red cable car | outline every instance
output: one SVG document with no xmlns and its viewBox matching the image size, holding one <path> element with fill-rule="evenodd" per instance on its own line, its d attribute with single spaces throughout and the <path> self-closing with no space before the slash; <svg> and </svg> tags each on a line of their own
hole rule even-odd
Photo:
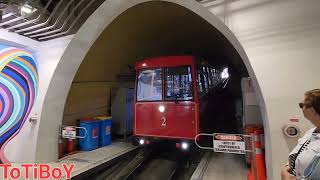
<svg viewBox="0 0 320 180">
<path fill-rule="evenodd" d="M 166 56 L 147 59 L 136 63 L 135 68 L 137 73 L 136 82 L 136 89 L 134 111 L 135 112 L 134 123 L 134 135 L 139 138 L 140 144 L 149 143 L 153 138 L 171 139 L 181 142 L 193 140 L 198 133 L 202 132 L 202 130 L 207 123 L 201 121 L 201 112 L 205 104 L 204 99 L 205 96 L 215 84 L 219 83 L 221 79 L 219 71 L 210 67 L 205 63 L 192 56 Z M 185 146 L 183 143 L 181 147 Z"/>
</svg>

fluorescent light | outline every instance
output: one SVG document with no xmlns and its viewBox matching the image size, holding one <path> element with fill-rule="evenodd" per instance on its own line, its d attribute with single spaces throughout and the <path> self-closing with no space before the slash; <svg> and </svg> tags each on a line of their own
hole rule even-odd
<svg viewBox="0 0 320 180">
<path fill-rule="evenodd" d="M 25 4 L 25 6 L 24 4 L 21 8 L 21 12 L 24 13 L 28 14 L 32 13 L 33 10 L 31 6 Z"/>
<path fill-rule="evenodd" d="M 24 16 L 32 13 L 38 10 L 33 6 L 29 4 L 31 3 L 26 2 L 22 7 L 21 5 L 21 9 L 19 10 L 21 10 L 21 14 Z"/>
<path fill-rule="evenodd" d="M 229 77 L 229 75 L 228 68 L 224 68 L 221 74 L 221 78 L 224 79 L 230 78 Z"/>
</svg>

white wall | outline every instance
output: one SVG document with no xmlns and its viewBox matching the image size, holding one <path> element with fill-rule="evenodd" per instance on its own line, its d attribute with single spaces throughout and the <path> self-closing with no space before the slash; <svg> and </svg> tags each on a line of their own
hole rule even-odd
<svg viewBox="0 0 320 180">
<path fill-rule="evenodd" d="M 314 88 L 319 88 L 320 80 L 320 43 L 320 1 L 316 0 L 300 1 L 302 0 L 242 0 L 232 2 L 228 0 L 226 6 L 219 1 L 202 3 L 203 5 L 219 16 L 238 38 L 245 50 L 256 75 L 265 100 L 271 136 L 271 146 L 273 179 L 280 179 L 280 171 L 283 165 L 287 160 L 288 153 L 294 145 L 296 139 L 293 141 L 284 137 L 281 129 L 284 124 L 289 123 L 289 118 L 300 118 L 299 126 L 304 132 L 312 126 L 307 120 L 305 120 L 301 111 L 298 107 L 298 103 L 302 101 L 304 92 Z M 222 12 L 226 9 L 226 17 Z"/>
<path fill-rule="evenodd" d="M 39 42 L 19 35 L 14 33 L 9 32 L 3 29 L 0 29 L 0 43 L 3 44 L 27 49 L 33 52 L 35 56 L 38 63 L 39 83 L 39 89 L 37 97 L 34 105 L 29 117 L 33 117 L 40 118 L 43 101 L 53 73 L 59 60 L 65 49 L 68 44 L 72 38 L 72 36 L 65 37 L 45 42 Z M 36 124 L 32 124 L 28 121 L 26 121 L 18 135 L 7 144 L 4 150 L 7 159 L 12 162 L 34 162 L 35 158 L 37 138 L 39 126 L 39 118 Z"/>
</svg>

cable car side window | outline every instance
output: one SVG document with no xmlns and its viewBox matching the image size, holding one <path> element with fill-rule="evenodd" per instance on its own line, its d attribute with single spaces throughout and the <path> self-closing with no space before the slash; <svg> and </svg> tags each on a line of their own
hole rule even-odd
<svg viewBox="0 0 320 180">
<path fill-rule="evenodd" d="M 212 80 L 210 71 L 210 67 L 208 65 L 206 68 L 206 72 L 208 76 L 208 79 L 209 89 L 213 88 L 212 87 Z"/>
<path fill-rule="evenodd" d="M 213 69 L 213 87 L 217 86 L 221 81 L 220 71 L 216 69 Z"/>
<path fill-rule="evenodd" d="M 192 78 L 191 73 L 192 75 L 191 67 L 187 66 L 189 67 L 184 66 L 184 67 L 165 68 L 165 100 L 173 100 L 184 101 L 193 100 L 193 93 Z"/>
<path fill-rule="evenodd" d="M 158 69 L 149 69 L 140 71 L 138 76 L 137 93 L 137 101 L 160 101 L 163 99 L 162 96 L 162 69 L 160 68 Z"/>
<path fill-rule="evenodd" d="M 209 91 L 208 76 L 206 71 L 206 67 L 204 66 L 202 66 L 202 73 L 204 81 L 204 84 L 206 92 L 207 94 Z"/>
<path fill-rule="evenodd" d="M 199 96 L 202 96 L 205 92 L 204 80 L 203 75 L 202 69 L 201 65 L 197 65 L 196 71 L 197 77 L 196 76 L 197 82 L 198 92 Z"/>
</svg>

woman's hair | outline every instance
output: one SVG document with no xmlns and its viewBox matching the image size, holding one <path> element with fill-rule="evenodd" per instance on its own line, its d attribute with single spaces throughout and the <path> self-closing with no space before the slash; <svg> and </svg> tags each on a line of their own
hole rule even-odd
<svg viewBox="0 0 320 180">
<path fill-rule="evenodd" d="M 305 103 L 306 107 L 313 107 L 318 115 L 320 115 L 320 89 L 315 89 L 305 92 Z"/>
</svg>

